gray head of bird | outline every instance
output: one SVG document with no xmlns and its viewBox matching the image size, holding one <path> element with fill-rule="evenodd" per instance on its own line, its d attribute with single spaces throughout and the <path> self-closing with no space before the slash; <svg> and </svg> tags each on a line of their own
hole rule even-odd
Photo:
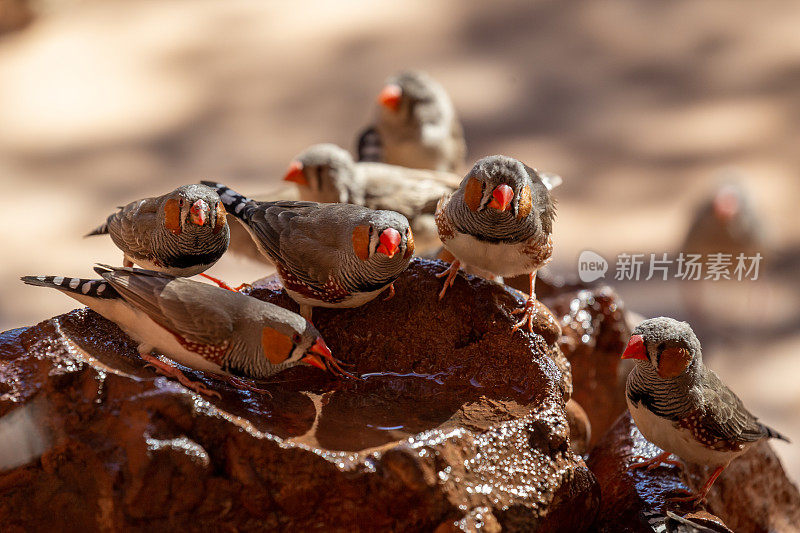
<svg viewBox="0 0 800 533">
<path fill-rule="evenodd" d="M 304 193 L 311 192 L 307 200 L 325 202 L 339 202 L 346 203 L 351 201 L 348 194 L 348 188 L 357 180 L 355 163 L 349 152 L 334 144 L 323 143 L 311 146 L 296 156 L 290 164 L 283 178 L 284 181 L 295 183 L 300 190 L 302 198 L 307 199 Z"/>
<path fill-rule="evenodd" d="M 330 350 L 315 327 L 302 317 L 285 309 L 271 306 L 261 316 L 259 322 L 260 328 L 253 328 L 259 334 L 259 345 L 264 357 L 273 365 L 285 367 L 303 363 L 325 370 L 329 368 L 329 363 L 333 358 Z"/>
<path fill-rule="evenodd" d="M 464 204 L 474 215 L 483 219 L 485 223 L 492 225 L 507 224 L 512 221 L 528 219 L 547 233 L 551 233 L 555 210 L 554 202 L 550 195 L 547 187 L 539 177 L 537 171 L 510 157 L 499 155 L 493 155 L 479 160 L 464 178 L 457 194 L 463 195 Z"/>
<path fill-rule="evenodd" d="M 399 73 L 389 78 L 378 96 L 379 107 L 382 119 L 390 122 L 405 123 L 422 123 L 435 122 L 442 119 L 444 108 L 452 106 L 443 87 L 424 72 L 409 70 Z"/>
<path fill-rule="evenodd" d="M 194 233 L 207 232 L 215 234 L 227 229 L 226 213 L 224 206 L 215 190 L 207 186 L 199 184 L 190 184 L 179 187 L 167 195 L 164 199 L 160 215 L 166 228 L 175 235 L 180 235 L 186 232 Z"/>
<path fill-rule="evenodd" d="M 689 324 L 667 317 L 658 317 L 643 321 L 633 330 L 632 335 L 622 355 L 622 359 L 634 359 L 638 365 L 646 367 L 650 371 L 654 371 L 661 379 L 675 379 L 683 377 L 694 377 L 702 367 L 702 356 L 700 343 Z"/>
<path fill-rule="evenodd" d="M 352 243 L 355 254 L 358 259 L 367 264 L 386 266 L 406 266 L 413 255 L 415 246 L 413 234 L 408 221 L 406 217 L 394 211 L 382 210 L 375 211 L 364 209 L 364 214 L 355 220 L 352 231 Z"/>
</svg>

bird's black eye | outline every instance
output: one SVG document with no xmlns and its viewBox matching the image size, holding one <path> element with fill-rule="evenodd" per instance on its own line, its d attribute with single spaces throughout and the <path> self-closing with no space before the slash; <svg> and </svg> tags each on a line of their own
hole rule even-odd
<svg viewBox="0 0 800 533">
<path fill-rule="evenodd" d="M 296 345 L 301 343 L 302 338 L 301 340 L 301 335 L 297 333 L 296 333 L 292 336 L 292 340 Z"/>
<path fill-rule="evenodd" d="M 182 196 L 179 200 L 179 205 L 182 207 L 184 204 L 184 199 Z"/>
</svg>

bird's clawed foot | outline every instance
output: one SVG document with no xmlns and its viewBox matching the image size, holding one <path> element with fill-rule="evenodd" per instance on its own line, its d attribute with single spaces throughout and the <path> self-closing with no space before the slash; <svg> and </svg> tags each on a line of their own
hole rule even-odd
<svg viewBox="0 0 800 533">
<path fill-rule="evenodd" d="M 443 287 L 439 294 L 439 301 L 443 298 L 448 288 L 452 286 L 457 275 L 460 267 L 460 263 L 458 260 L 454 260 L 446 270 L 442 272 L 435 275 L 437 278 L 446 277 Z"/>
<path fill-rule="evenodd" d="M 395 296 L 395 290 L 394 288 L 393 283 L 388 286 L 387 290 L 388 294 L 383 300 L 383 301 L 387 301 L 391 299 Z"/>
<path fill-rule="evenodd" d="M 205 396 L 210 396 L 220 398 L 222 397 L 218 392 L 208 388 L 203 383 L 192 381 L 187 377 L 177 368 L 169 364 L 162 361 L 149 353 L 140 352 L 140 356 L 151 366 L 164 375 L 170 377 L 177 379 L 181 384 L 193 391 Z"/>
<path fill-rule="evenodd" d="M 692 502 L 696 504 L 704 502 L 711 487 L 727 465 L 717 467 L 701 489 L 697 492 L 693 493 L 684 489 L 680 489 L 674 492 L 684 493 L 688 496 L 680 497 L 673 497 L 669 498 L 669 502 L 679 503 Z"/>
<path fill-rule="evenodd" d="M 637 469 L 644 468 L 648 471 L 652 470 L 664 464 L 666 464 L 681 467 L 682 463 L 678 461 L 669 459 L 670 453 L 668 452 L 662 452 L 662 453 L 649 459 L 642 457 L 637 457 L 643 461 L 630 464 L 627 468 L 629 471 Z"/>
<path fill-rule="evenodd" d="M 243 283 L 238 286 L 234 288 L 231 287 L 221 280 L 219 279 L 204 273 L 200 273 L 199 276 L 203 277 L 211 281 L 219 286 L 220 288 L 236 292 L 241 292 L 244 288 L 251 289 L 252 287 L 249 283 Z"/>
<path fill-rule="evenodd" d="M 668 501 L 674 503 L 692 503 L 696 505 L 701 504 L 706 498 L 706 493 L 701 492 L 693 493 L 685 489 L 676 489 L 674 493 L 686 494 L 686 496 L 676 497 L 672 497 L 668 498 Z"/>
<path fill-rule="evenodd" d="M 268 390 L 255 387 L 256 386 L 251 385 L 244 380 L 238 378 L 233 376 L 227 376 L 227 381 L 234 387 L 241 390 L 246 390 L 254 392 L 265 395 L 271 398 L 272 396 Z"/>
<path fill-rule="evenodd" d="M 512 333 L 526 325 L 529 331 L 533 333 L 533 324 L 534 320 L 541 311 L 542 304 L 533 296 L 528 299 L 523 307 L 511 311 L 512 316 L 513 315 L 523 314 L 520 321 L 516 322 L 512 328 Z"/>
</svg>

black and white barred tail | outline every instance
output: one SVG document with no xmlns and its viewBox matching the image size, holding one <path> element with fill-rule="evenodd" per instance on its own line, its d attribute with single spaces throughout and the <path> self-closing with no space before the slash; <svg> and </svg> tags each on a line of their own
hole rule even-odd
<svg viewBox="0 0 800 533">
<path fill-rule="evenodd" d="M 363 132 L 358 139 L 357 144 L 357 149 L 358 161 L 363 162 L 381 162 L 383 157 L 382 153 L 383 149 L 380 135 L 374 127 L 370 127 Z"/>
<path fill-rule="evenodd" d="M 121 298 L 119 294 L 106 280 L 100 279 L 93 279 L 75 278 L 59 276 L 25 276 L 20 278 L 25 283 L 29 285 L 55 288 L 65 292 L 69 292 L 98 298 L 109 299 Z"/>
<path fill-rule="evenodd" d="M 209 181 L 201 181 L 202 184 L 210 187 L 216 190 L 228 213 L 238 218 L 243 219 L 247 210 L 248 204 L 252 207 L 255 207 L 255 203 L 250 199 L 236 192 L 223 184 Z"/>
</svg>

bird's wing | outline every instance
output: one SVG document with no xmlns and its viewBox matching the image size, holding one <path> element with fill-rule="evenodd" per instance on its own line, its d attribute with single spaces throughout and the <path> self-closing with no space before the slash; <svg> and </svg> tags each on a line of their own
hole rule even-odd
<svg viewBox="0 0 800 533">
<path fill-rule="evenodd" d="M 383 209 L 396 211 L 410 218 L 423 214 L 434 214 L 437 203 L 442 196 L 451 193 L 454 189 L 429 176 L 434 172 L 374 163 L 360 163 L 365 167 L 367 178 L 365 190 L 365 205 L 372 209 L 379 210 Z"/>
<path fill-rule="evenodd" d="M 382 161 L 383 157 L 382 150 L 382 140 L 380 134 L 374 126 L 369 126 L 362 131 L 358 137 L 356 150 L 358 161 L 366 161 L 377 162 Z"/>
<path fill-rule="evenodd" d="M 324 283 L 337 271 L 341 261 L 341 255 L 347 243 L 336 231 L 345 219 L 345 204 L 321 204 L 306 202 L 283 201 L 263 203 L 249 213 L 248 226 L 273 261 L 281 264 L 302 281 L 314 284 Z"/>
<path fill-rule="evenodd" d="M 161 198 L 148 198 L 130 203 L 122 207 L 115 213 L 109 216 L 107 220 L 108 231 L 114 241 L 126 254 L 136 257 L 148 257 L 152 255 L 151 242 L 151 237 L 158 223 L 158 209 L 161 202 Z"/>
<path fill-rule="evenodd" d="M 746 409 L 743 403 L 717 376 L 713 371 L 708 370 L 707 378 L 703 388 L 704 408 L 700 420 L 703 428 L 707 430 L 712 438 L 719 441 L 734 442 L 753 442 L 769 436 L 769 432 L 765 426 L 758 422 L 757 418 Z"/>
<path fill-rule="evenodd" d="M 218 344 L 230 338 L 234 328 L 234 316 L 228 311 L 247 304 L 249 297 L 202 283 L 182 278 L 175 278 L 154 272 L 137 269 L 124 269 L 108 267 L 95 269 L 129 303 L 146 314 L 157 323 L 193 342 L 208 344 Z"/>
</svg>

